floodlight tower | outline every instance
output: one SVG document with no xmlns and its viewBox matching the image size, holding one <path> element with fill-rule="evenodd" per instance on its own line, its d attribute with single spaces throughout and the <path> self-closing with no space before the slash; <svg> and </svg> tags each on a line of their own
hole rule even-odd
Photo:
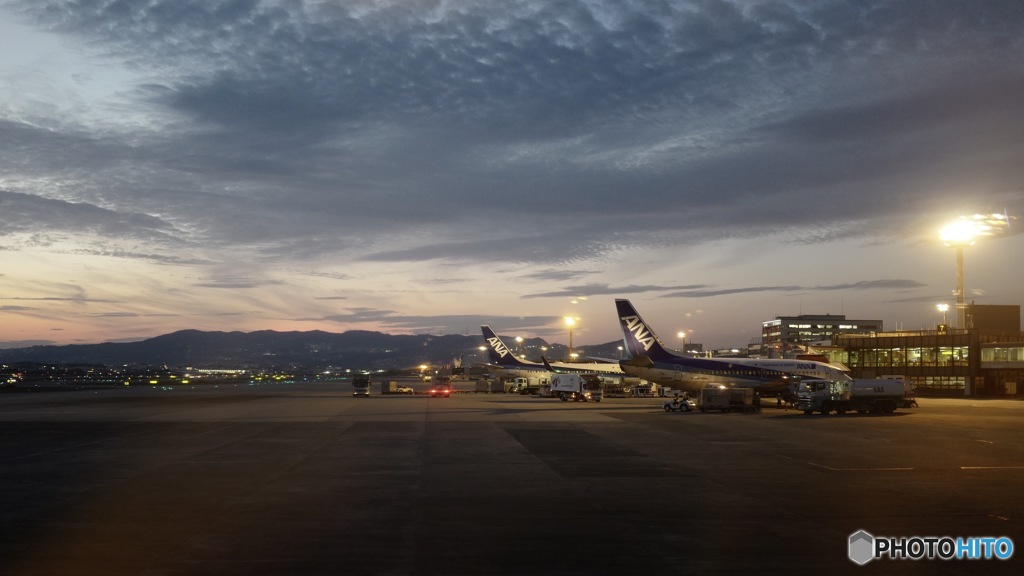
<svg viewBox="0 0 1024 576">
<path fill-rule="evenodd" d="M 565 322 L 568 327 L 569 342 L 568 345 L 568 358 L 570 362 L 572 358 L 573 338 L 573 327 L 575 323 L 575 319 L 568 316 L 564 318 Z"/>
<path fill-rule="evenodd" d="M 964 266 L 963 261 L 964 247 L 974 245 L 974 239 L 978 232 L 978 227 L 976 223 L 964 217 L 942 228 L 940 232 L 940 237 L 946 246 L 953 247 L 956 253 L 956 269 L 957 281 L 956 290 L 957 328 L 966 329 L 966 312 L 964 300 Z"/>
</svg>

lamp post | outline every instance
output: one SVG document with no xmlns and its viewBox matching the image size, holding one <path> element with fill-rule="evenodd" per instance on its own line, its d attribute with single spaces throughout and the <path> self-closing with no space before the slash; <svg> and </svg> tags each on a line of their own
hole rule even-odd
<svg viewBox="0 0 1024 576">
<path fill-rule="evenodd" d="M 517 343 L 518 347 L 518 355 L 519 357 L 523 357 L 522 349 L 523 339 L 521 336 L 516 336 L 515 339 Z"/>
<path fill-rule="evenodd" d="M 963 259 L 964 247 L 974 245 L 974 239 L 979 230 L 977 225 L 974 221 L 962 218 L 943 228 L 940 232 L 940 237 L 946 246 L 954 247 L 956 255 L 956 290 L 957 328 L 966 329 L 966 312 L 964 300 L 964 268 Z"/>
<path fill-rule="evenodd" d="M 573 336 L 573 327 L 576 321 L 571 317 L 566 316 L 564 319 L 569 331 L 568 333 L 569 337 L 568 350 L 568 357 L 571 361 L 572 356 L 573 342 L 572 344 Z"/>
</svg>

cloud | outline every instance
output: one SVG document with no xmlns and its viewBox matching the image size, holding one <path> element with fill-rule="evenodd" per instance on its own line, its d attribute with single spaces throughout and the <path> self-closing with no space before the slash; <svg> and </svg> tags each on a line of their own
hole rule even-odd
<svg viewBox="0 0 1024 576">
<path fill-rule="evenodd" d="M 323 319 L 334 322 L 343 323 L 350 323 L 373 322 L 389 318 L 396 315 L 396 312 L 392 310 L 384 310 L 359 307 L 348 309 L 349 314 L 336 314 L 327 316 Z"/>
<path fill-rule="evenodd" d="M 1023 69 L 1005 69 L 1006 44 L 1017 42 L 1016 7 L 997 2 L 970 8 L 939 2 L 933 19 L 911 4 L 738 5 L 724 2 L 682 4 L 501 1 L 468 4 L 209 2 L 183 0 L 69 3 L 53 1 L 15 3 L 22 15 L 70 36 L 98 43 L 131 68 L 160 71 L 134 87 L 135 104 L 172 119 L 176 129 L 136 136 L 132 147 L 106 135 L 39 131 L 17 125 L 36 151 L 61 150 L 62 170 L 97 188 L 121 180 L 103 195 L 119 204 L 137 193 L 132 202 L 189 221 L 195 234 L 229 243 L 270 240 L 269 253 L 308 256 L 345 245 L 365 261 L 396 262 L 436 259 L 553 263 L 583 261 L 654 240 L 678 243 L 692 237 L 753 237 L 782 226 L 815 224 L 824 231 L 804 241 L 829 242 L 846 221 L 845 234 L 864 236 L 897 228 L 872 225 L 881 202 L 908 210 L 936 190 L 882 181 L 907 171 L 906 153 L 978 163 L 978 143 L 1016 147 L 1024 123 L 1012 119 Z M 359 237 L 380 224 L 380 206 L 387 206 L 386 220 L 432 235 L 431 242 L 378 241 L 366 247 Z M 521 234 L 479 239 L 481 215 L 499 210 L 535 221 Z M 616 210 L 623 229 L 637 231 L 609 242 L 584 222 L 565 227 L 565 210 L 590 220 Z M 986 179 L 994 190 L 1013 185 L 1017 170 L 993 157 Z M 961 52 L 966 37 L 981 64 L 946 60 L 947 51 Z M 907 87 L 866 72 L 881 62 Z M 434 228 L 454 214 L 463 230 Z M 333 225 L 342 214 L 359 214 L 342 229 Z M 965 122 L 974 122 L 973 142 L 963 141 Z M 96 163 L 105 167 L 96 175 L 83 174 Z M 26 169 L 40 156 L 25 154 Z M 818 202 L 799 201 L 813 192 Z M 982 97 L 986 105 L 963 105 Z M 239 219 L 216 218 L 234 211 Z"/>
<path fill-rule="evenodd" d="M 595 283 L 590 284 L 571 286 L 561 290 L 523 295 L 523 299 L 540 298 L 566 297 L 633 294 L 656 291 L 678 290 L 682 289 L 693 290 L 704 287 L 704 285 L 663 286 L 657 285 L 630 285 L 619 287 L 612 287 L 606 284 Z"/>
<path fill-rule="evenodd" d="M 298 273 L 309 276 L 323 278 L 339 280 L 346 280 L 353 278 L 349 274 L 333 272 L 315 271 L 304 271 Z"/>
<path fill-rule="evenodd" d="M 923 287 L 927 285 L 916 281 L 904 279 L 888 279 L 886 280 L 879 280 L 829 285 L 808 286 L 792 285 L 766 286 L 758 286 L 713 290 L 688 290 L 666 294 L 661 298 L 703 298 L 726 295 L 765 292 L 834 291 L 879 290 L 902 290 Z"/>
<path fill-rule="evenodd" d="M 119 300 L 92 298 L 83 294 L 79 296 L 65 297 L 0 297 L 0 300 L 51 302 L 95 303 L 119 303 Z"/>
<path fill-rule="evenodd" d="M 557 269 L 547 269 L 525 274 L 521 277 L 528 280 L 551 281 L 563 281 L 574 280 L 582 277 L 600 274 L 599 270 L 579 270 Z"/>
<path fill-rule="evenodd" d="M 9 349 L 39 346 L 56 345 L 57 342 L 50 340 L 17 340 L 13 341 L 0 341 L 0 349 Z"/>
<path fill-rule="evenodd" d="M 479 334 L 480 326 L 487 325 L 506 331 L 526 331 L 532 334 L 544 334 L 550 332 L 550 326 L 561 321 L 561 316 L 504 316 L 461 314 L 418 315 L 400 314 L 396 311 L 366 308 L 350 308 L 347 314 L 328 315 L 322 319 L 349 327 L 363 323 L 377 323 L 387 329 L 404 333 L 453 334 Z"/>
<path fill-rule="evenodd" d="M 460 321 L 459 314 L 435 321 L 419 307 L 469 312 L 463 320 L 487 316 L 475 307 L 502 306 L 490 297 L 466 298 L 466 292 L 535 300 L 650 292 L 673 298 L 776 294 L 802 290 L 867 292 L 872 286 L 821 284 L 841 266 L 861 278 L 883 273 L 864 255 L 879 245 L 922 247 L 934 224 L 959 211 L 1024 213 L 1024 120 L 1017 102 L 1024 86 L 1024 13 L 1014 0 L 919 2 L 900 1 L 657 2 L 490 0 L 476 2 L 207 0 L 10 0 L 0 5 L 0 28 L 17 25 L 25 46 L 0 61 L 0 211 L 5 217 L 0 242 L 6 260 L 54 253 L 81 257 L 83 282 L 101 283 L 153 264 L 189 268 L 180 289 L 244 290 L 253 310 L 271 303 L 276 318 L 318 318 L 308 301 L 344 298 L 354 312 L 326 321 L 376 323 L 414 317 L 410 330 Z M 770 248 L 853 247 L 794 284 L 788 272 L 772 271 L 751 282 L 742 274 Z M 156 303 L 167 289 L 146 270 L 137 299 Z M 708 284 L 676 285 L 662 278 L 684 278 L 699 265 Z M 741 255 L 716 250 L 734 240 L 748 246 Z M 4 290 L 26 283 L 6 272 Z"/>
<path fill-rule="evenodd" d="M 211 264 L 210 260 L 191 257 L 187 257 L 171 254 L 159 254 L 132 252 L 124 250 L 120 248 L 113 247 L 104 249 L 86 248 L 82 248 L 71 250 L 70 253 L 86 256 L 100 256 L 136 260 L 147 261 L 159 264 L 176 265 L 198 265 Z"/>
<path fill-rule="evenodd" d="M 282 281 L 251 277 L 229 277 L 224 277 L 206 278 L 199 282 L 192 283 L 194 287 L 201 288 L 226 289 L 250 289 L 282 284 Z"/>
<path fill-rule="evenodd" d="M 115 211 L 84 202 L 71 202 L 63 200 L 42 198 L 31 194 L 0 190 L 0 211 L 5 215 L 5 224 L 0 231 L 0 237 L 35 233 L 48 230 L 56 234 L 92 235 L 115 239 L 132 238 L 138 240 L 152 241 L 159 244 L 182 244 L 177 237 L 174 227 L 156 217 L 141 213 Z"/>
</svg>

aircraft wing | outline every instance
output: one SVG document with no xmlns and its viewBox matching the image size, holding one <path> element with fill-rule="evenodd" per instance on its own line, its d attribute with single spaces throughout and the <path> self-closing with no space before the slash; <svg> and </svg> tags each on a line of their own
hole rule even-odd
<svg viewBox="0 0 1024 576">
<path fill-rule="evenodd" d="M 586 359 L 595 361 L 597 363 L 618 364 L 621 359 L 616 359 L 596 357 L 588 356 Z"/>
</svg>

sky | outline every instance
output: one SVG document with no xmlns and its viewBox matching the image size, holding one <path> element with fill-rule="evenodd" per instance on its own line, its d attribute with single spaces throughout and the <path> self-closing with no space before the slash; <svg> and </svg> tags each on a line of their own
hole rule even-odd
<svg viewBox="0 0 1024 576">
<path fill-rule="evenodd" d="M 955 252 L 939 239 L 939 228 L 962 215 L 1000 213 L 1011 225 L 965 249 L 965 299 L 980 304 L 1024 304 L 1024 223 L 1012 219 L 1024 211 L 1024 8 L 1020 0 L 951 1 L 395 0 L 0 0 L 0 347 L 132 341 L 180 330 L 374 330 L 395 334 L 476 334 L 487 323 L 499 333 L 567 342 L 566 316 L 576 317 L 575 346 L 620 339 L 613 300 L 627 297 L 665 341 L 679 336 L 714 348 L 744 346 L 759 337 L 761 322 L 779 315 L 832 314 L 884 321 L 886 329 L 929 329 L 942 320 L 935 304 L 955 302 Z"/>
</svg>

